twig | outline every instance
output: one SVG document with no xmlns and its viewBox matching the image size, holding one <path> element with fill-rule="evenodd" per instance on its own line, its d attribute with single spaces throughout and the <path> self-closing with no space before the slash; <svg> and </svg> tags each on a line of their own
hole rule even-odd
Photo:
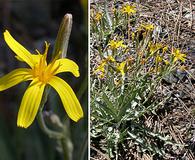
<svg viewBox="0 0 195 160">
<path fill-rule="evenodd" d="M 178 24 L 177 35 L 177 46 L 179 46 L 179 40 L 180 32 L 181 24 L 181 20 L 177 23 L 180 23 Z M 179 18 L 180 20 L 182 16 L 183 7 L 183 3 L 181 2 L 179 14 Z"/>
<path fill-rule="evenodd" d="M 192 1 L 191 0 L 187 0 L 189 1 L 190 10 L 191 14 L 191 23 L 190 28 L 192 31 L 193 23 L 193 14 Z"/>
<path fill-rule="evenodd" d="M 110 158 L 99 150 L 92 146 L 89 147 L 94 150 L 106 159 L 108 160 L 112 160 Z"/>
</svg>

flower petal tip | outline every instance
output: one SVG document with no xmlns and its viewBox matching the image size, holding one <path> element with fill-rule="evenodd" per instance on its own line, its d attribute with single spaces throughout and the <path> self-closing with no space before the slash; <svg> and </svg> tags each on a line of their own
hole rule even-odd
<svg viewBox="0 0 195 160">
<path fill-rule="evenodd" d="M 8 29 L 7 31 L 6 29 L 4 32 L 5 35 L 5 33 L 9 33 Z"/>
<path fill-rule="evenodd" d="M 24 128 L 25 129 L 29 127 L 30 126 L 27 126 L 23 124 L 17 123 L 17 127 Z"/>
<path fill-rule="evenodd" d="M 5 39 L 6 35 L 7 36 L 11 35 L 10 34 L 8 30 L 5 30 L 3 34 Z"/>
<path fill-rule="evenodd" d="M 80 75 L 79 71 L 78 70 L 75 74 L 75 77 L 79 77 Z"/>
<path fill-rule="evenodd" d="M 77 122 L 84 117 L 83 114 L 78 118 L 77 119 L 73 119 L 74 122 Z"/>
</svg>

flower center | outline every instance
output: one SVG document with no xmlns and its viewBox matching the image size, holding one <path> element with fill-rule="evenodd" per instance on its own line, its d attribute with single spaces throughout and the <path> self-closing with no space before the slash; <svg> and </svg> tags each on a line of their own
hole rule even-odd
<svg viewBox="0 0 195 160">
<path fill-rule="evenodd" d="M 50 79 L 52 76 L 52 74 L 48 68 L 46 62 L 42 63 L 44 62 L 41 60 L 39 61 L 41 62 L 36 65 L 35 66 L 32 70 L 32 74 L 34 78 L 38 78 L 39 80 L 40 81 L 44 83 L 47 83 Z"/>
<path fill-rule="evenodd" d="M 52 64 L 48 66 L 47 63 L 46 59 L 49 45 L 46 41 L 45 44 L 46 46 L 44 54 L 41 54 L 37 49 L 36 51 L 38 52 L 37 59 L 36 58 L 37 63 L 35 65 L 32 69 L 32 74 L 34 78 L 38 78 L 40 82 L 45 83 L 46 83 L 50 80 L 53 75 L 52 68 Z"/>
<path fill-rule="evenodd" d="M 38 78 L 39 80 L 40 81 L 44 83 L 47 83 L 50 79 L 52 75 L 51 74 L 51 73 L 46 70 L 46 67 L 42 68 L 38 67 L 36 67 L 32 70 L 33 72 L 33 76 L 34 78 Z"/>
</svg>

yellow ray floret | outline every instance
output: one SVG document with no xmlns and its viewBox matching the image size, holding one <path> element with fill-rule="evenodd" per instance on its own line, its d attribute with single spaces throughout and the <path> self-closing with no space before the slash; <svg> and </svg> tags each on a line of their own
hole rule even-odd
<svg viewBox="0 0 195 160">
<path fill-rule="evenodd" d="M 46 85 L 40 82 L 36 79 L 37 80 L 33 80 L 25 92 L 23 96 L 21 104 L 19 109 L 17 123 L 18 126 L 21 127 L 27 128 L 34 120 L 39 108 L 40 102 L 41 104 L 41 100 L 44 90 L 45 86 Z"/>
<path fill-rule="evenodd" d="M 36 50 L 38 54 L 32 54 L 14 39 L 7 30 L 4 33 L 4 39 L 8 45 L 16 55 L 16 57 L 18 60 L 26 62 L 31 68 L 20 68 L 15 70 L 0 78 L 0 91 L 5 90 L 23 81 L 32 80 L 32 81 L 24 94 L 20 107 L 18 115 L 17 124 L 19 126 L 25 128 L 29 127 L 31 125 L 35 118 L 41 103 L 43 93 L 46 85 L 50 85 L 56 90 L 59 95 L 61 99 L 65 109 L 68 115 L 72 120 L 76 122 L 83 117 L 83 111 L 79 102 L 75 94 L 71 88 L 66 82 L 55 75 L 59 73 L 66 72 L 71 72 L 75 77 L 79 77 L 79 68 L 77 64 L 73 61 L 66 58 L 60 59 L 56 57 L 48 64 L 46 60 L 49 46 L 49 44 L 45 41 L 46 48 L 43 54 Z"/>
<path fill-rule="evenodd" d="M 80 106 L 80 104 L 73 91 L 69 85 L 64 81 L 61 78 L 54 76 L 49 82 L 50 85 L 56 90 L 60 97 L 67 113 L 72 120 L 77 121 L 80 119 L 80 116 L 83 116 L 83 112 Z"/>
<path fill-rule="evenodd" d="M 4 38 L 7 44 L 17 56 L 19 59 L 25 62 L 30 66 L 32 67 L 34 64 L 34 59 L 32 58 L 32 54 L 27 50 L 13 38 L 7 30 L 4 33 Z"/>
</svg>

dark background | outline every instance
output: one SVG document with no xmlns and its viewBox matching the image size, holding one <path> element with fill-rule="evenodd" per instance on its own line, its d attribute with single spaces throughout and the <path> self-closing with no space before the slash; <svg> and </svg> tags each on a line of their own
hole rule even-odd
<svg viewBox="0 0 195 160">
<path fill-rule="evenodd" d="M 71 136 L 74 146 L 74 159 L 80 159 L 80 151 L 85 153 L 84 159 L 87 159 L 87 147 L 82 147 L 87 145 L 87 134 L 88 130 L 87 121 L 88 118 L 87 113 L 88 104 L 87 99 L 88 98 L 87 91 L 87 48 L 88 44 L 87 39 L 87 11 L 86 9 L 79 0 L 4 0 L 0 0 L 0 77 L 15 69 L 26 65 L 16 60 L 13 53 L 6 44 L 3 38 L 3 33 L 6 29 L 10 31 L 11 35 L 27 49 L 33 53 L 35 53 L 35 48 L 42 52 L 44 48 L 44 41 L 50 42 L 49 55 L 52 51 L 52 50 L 61 20 L 66 13 L 71 13 L 73 16 L 73 26 L 71 34 L 67 57 L 75 61 L 79 65 L 81 77 L 77 78 L 68 73 L 60 75 L 63 79 L 71 85 L 76 94 L 80 93 L 79 97 L 84 113 L 84 118 L 77 123 L 70 121 L 70 130 Z M 36 120 L 33 123 L 28 129 L 23 129 L 16 126 L 18 112 L 22 97 L 28 84 L 24 82 L 7 90 L 0 92 L 0 160 L 59 160 L 64 158 L 60 152 L 58 143 L 43 133 Z M 44 110 L 55 112 L 57 114 L 58 114 L 62 120 L 66 114 L 60 100 L 59 96 L 52 90 L 49 96 L 49 98 Z"/>
</svg>

